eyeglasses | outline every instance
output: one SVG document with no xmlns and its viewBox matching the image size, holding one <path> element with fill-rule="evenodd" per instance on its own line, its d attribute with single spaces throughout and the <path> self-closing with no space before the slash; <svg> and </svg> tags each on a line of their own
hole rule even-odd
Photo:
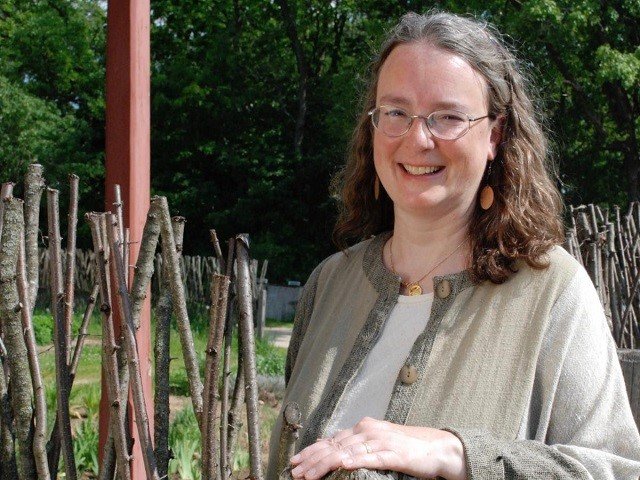
<svg viewBox="0 0 640 480">
<path fill-rule="evenodd" d="M 469 130 L 474 122 L 490 117 L 492 115 L 487 115 L 479 117 L 472 117 L 467 114 L 453 110 L 440 110 L 432 112 L 428 116 L 418 115 L 411 115 L 398 107 L 388 106 L 379 106 L 369 112 L 373 126 L 389 137 L 399 137 L 407 133 L 411 127 L 414 119 L 423 119 L 429 132 L 435 137 L 442 140 L 455 140 L 465 135 Z"/>
</svg>

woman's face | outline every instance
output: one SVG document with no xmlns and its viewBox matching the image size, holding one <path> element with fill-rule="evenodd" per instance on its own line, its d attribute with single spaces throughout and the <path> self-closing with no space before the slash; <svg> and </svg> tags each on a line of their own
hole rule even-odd
<svg viewBox="0 0 640 480">
<path fill-rule="evenodd" d="M 422 119 L 415 119 L 409 131 L 401 137 L 392 138 L 375 129 L 373 138 L 375 167 L 382 184 L 392 200 L 397 214 L 404 211 L 413 213 L 433 215 L 448 215 L 454 212 L 464 215 L 470 215 L 475 205 L 478 190 L 488 160 L 494 159 L 500 136 L 497 122 L 488 118 L 471 123 L 471 129 L 462 137 L 455 140 L 441 140 L 431 135 Z M 488 114 L 487 88 L 485 80 L 471 66 L 458 56 L 424 43 L 413 43 L 397 46 L 387 58 L 380 71 L 375 106 L 385 105 L 398 107 L 411 115 L 428 115 L 434 111 L 446 109 L 465 113 L 472 117 L 480 117 Z"/>
</svg>

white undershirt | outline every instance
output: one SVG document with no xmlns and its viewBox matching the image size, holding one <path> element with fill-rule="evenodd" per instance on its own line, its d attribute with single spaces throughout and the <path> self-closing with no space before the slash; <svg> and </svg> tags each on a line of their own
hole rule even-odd
<svg viewBox="0 0 640 480">
<path fill-rule="evenodd" d="M 433 292 L 418 296 L 410 296 L 400 295 L 398 301 L 384 327 L 378 340 L 365 359 L 361 368 L 354 378 L 347 385 L 325 430 L 325 436 L 331 436 L 336 432 L 353 426 L 365 416 L 383 420 L 385 415 L 398 374 L 404 364 L 417 337 L 427 326 L 433 301 Z"/>
</svg>

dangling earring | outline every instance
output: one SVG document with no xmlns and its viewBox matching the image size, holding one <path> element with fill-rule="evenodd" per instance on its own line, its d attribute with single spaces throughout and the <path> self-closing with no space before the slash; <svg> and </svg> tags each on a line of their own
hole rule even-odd
<svg viewBox="0 0 640 480">
<path fill-rule="evenodd" d="M 374 197 L 376 201 L 379 199 L 380 193 L 380 181 L 378 175 L 376 174 L 374 182 Z"/>
<path fill-rule="evenodd" d="M 486 185 L 481 189 L 480 196 L 480 205 L 482 209 L 486 211 L 486 210 L 490 209 L 494 202 L 494 192 L 493 188 L 489 184 L 491 176 L 491 170 L 493 161 L 490 161 L 489 164 L 486 177 Z"/>
</svg>

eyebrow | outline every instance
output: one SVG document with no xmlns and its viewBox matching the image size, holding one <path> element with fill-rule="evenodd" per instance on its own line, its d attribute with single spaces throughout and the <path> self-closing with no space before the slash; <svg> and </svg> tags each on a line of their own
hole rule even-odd
<svg viewBox="0 0 640 480">
<path fill-rule="evenodd" d="M 433 107 L 433 111 L 442 110 L 451 110 L 462 111 L 462 112 L 470 110 L 469 107 L 461 103 L 449 100 L 443 100 L 435 103 Z M 385 95 L 380 98 L 381 104 L 387 104 L 387 102 L 397 106 L 408 107 L 410 103 L 410 101 L 404 97 L 400 96 L 392 95 Z"/>
</svg>

